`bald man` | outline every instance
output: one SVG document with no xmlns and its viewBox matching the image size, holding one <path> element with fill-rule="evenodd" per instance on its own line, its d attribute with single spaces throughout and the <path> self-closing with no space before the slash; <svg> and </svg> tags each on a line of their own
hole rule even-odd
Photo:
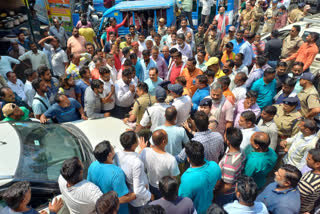
<svg viewBox="0 0 320 214">
<path fill-rule="evenodd" d="M 152 136 L 152 140 L 153 146 L 146 148 L 146 144 L 144 142 L 140 143 L 140 148 L 141 146 L 142 151 L 140 155 L 140 158 L 144 164 L 145 168 L 147 169 L 147 173 L 150 186 L 150 192 L 155 196 L 155 200 L 161 198 L 161 193 L 160 193 L 158 184 L 160 179 L 165 176 L 176 176 L 180 174 L 180 172 L 175 157 L 165 151 L 165 148 L 168 142 L 168 135 L 162 128 L 153 132 Z"/>
<path fill-rule="evenodd" d="M 258 189 L 262 189 L 266 182 L 266 177 L 274 167 L 276 163 L 277 159 L 277 155 L 275 151 L 269 147 L 270 143 L 270 139 L 267 133 L 261 132 L 257 132 L 252 135 L 251 140 L 251 145 L 253 150 L 246 153 L 247 161 L 245 167 L 245 175 L 253 177 L 258 187 Z"/>
</svg>

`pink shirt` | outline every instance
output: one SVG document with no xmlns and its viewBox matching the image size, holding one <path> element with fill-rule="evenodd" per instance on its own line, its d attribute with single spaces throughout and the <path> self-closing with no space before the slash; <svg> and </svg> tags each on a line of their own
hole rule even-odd
<svg viewBox="0 0 320 214">
<path fill-rule="evenodd" d="M 247 111 L 252 111 L 256 116 L 257 119 L 260 115 L 261 110 L 260 109 L 256 102 L 254 105 L 247 109 L 244 108 L 244 100 L 245 99 L 241 100 L 236 104 L 235 110 L 235 114 L 234 127 L 239 128 L 240 128 L 239 124 L 239 120 L 242 112 Z"/>
<path fill-rule="evenodd" d="M 87 52 L 86 51 L 85 47 L 86 41 L 86 39 L 82 36 L 80 34 L 78 38 L 77 38 L 73 36 L 70 37 L 67 42 L 67 47 L 69 48 L 70 46 L 71 50 L 71 53 L 75 53 L 79 54 Z"/>
<path fill-rule="evenodd" d="M 216 131 L 223 135 L 226 128 L 226 125 L 227 121 L 232 122 L 233 120 L 234 115 L 233 106 L 230 102 L 226 99 L 221 111 L 220 118 L 218 122 L 219 123 L 216 129 Z M 211 109 L 211 114 L 214 115 L 215 111 L 218 110 L 219 106 L 219 104 L 214 104 L 213 102 Z"/>
<path fill-rule="evenodd" d="M 224 25 L 225 27 L 224 32 L 221 36 L 222 39 L 225 36 L 226 32 L 226 26 L 228 25 L 229 21 L 228 16 L 224 14 L 223 15 L 217 14 L 219 15 L 216 15 L 214 19 L 218 21 L 218 25 L 217 27 L 218 31 L 222 32 L 220 31 L 222 31 L 222 27 L 224 16 L 226 16 L 225 19 L 225 25 Z"/>
</svg>

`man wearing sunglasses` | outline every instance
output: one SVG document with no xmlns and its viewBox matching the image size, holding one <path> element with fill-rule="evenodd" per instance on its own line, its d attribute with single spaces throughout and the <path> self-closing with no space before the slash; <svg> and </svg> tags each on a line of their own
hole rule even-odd
<svg viewBox="0 0 320 214">
<path fill-rule="evenodd" d="M 5 105 L 4 106 L 2 109 L 4 117 L 5 118 L 1 121 L 25 121 L 29 120 L 29 110 L 25 107 L 20 107 L 13 103 L 9 103 Z"/>
</svg>

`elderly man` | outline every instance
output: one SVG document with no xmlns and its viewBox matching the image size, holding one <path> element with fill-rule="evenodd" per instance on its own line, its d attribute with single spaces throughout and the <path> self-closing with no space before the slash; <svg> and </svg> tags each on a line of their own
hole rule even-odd
<svg viewBox="0 0 320 214">
<path fill-rule="evenodd" d="M 153 47 L 151 53 L 151 59 L 153 59 L 157 64 L 158 69 L 159 73 L 159 77 L 163 79 L 167 76 L 168 71 L 168 67 L 165 60 L 162 56 L 159 56 L 159 49 L 157 47 Z"/>
<path fill-rule="evenodd" d="M 233 120 L 234 114 L 233 105 L 223 96 L 223 92 L 221 84 L 217 83 L 214 83 L 211 88 L 211 95 L 210 95 L 213 102 L 211 110 L 211 117 L 218 122 L 218 125 L 216 129 L 219 133 L 223 135 L 226 128 L 231 127 L 233 124 Z"/>
<path fill-rule="evenodd" d="M 25 107 L 20 107 L 13 103 L 7 103 L 7 104 L 3 106 L 2 110 L 4 117 L 5 118 L 1 121 L 25 121 L 29 120 L 29 110 Z"/>
<path fill-rule="evenodd" d="M 13 72 L 8 72 L 6 75 L 6 76 L 8 80 L 7 84 L 18 96 L 22 98 L 22 100 L 26 102 L 27 101 L 25 92 L 24 91 L 24 86 L 23 82 L 19 79 L 17 79 L 16 74 Z"/>
<path fill-rule="evenodd" d="M 219 10 L 219 14 L 216 15 L 214 19 L 218 21 L 218 25 L 217 27 L 219 35 L 220 33 L 221 38 L 223 38 L 225 36 L 226 32 L 226 26 L 229 25 L 229 18 L 227 14 L 225 14 L 225 7 L 220 7 Z"/>
<path fill-rule="evenodd" d="M 300 131 L 295 135 L 280 142 L 280 146 L 285 149 L 283 150 L 287 153 L 283 160 L 284 164 L 290 164 L 296 166 L 300 171 L 305 164 L 306 166 L 306 158 L 309 150 L 315 148 L 315 146 L 318 140 L 317 133 L 317 123 L 313 120 L 308 119 L 304 119 L 299 125 L 299 127 Z"/>
<path fill-rule="evenodd" d="M 68 36 L 64 29 L 61 25 L 58 19 L 54 18 L 53 21 L 53 26 L 50 27 L 49 32 L 50 35 L 55 37 L 58 38 L 58 39 L 60 43 L 62 48 L 64 49 L 68 46 L 67 45 Z"/>
<path fill-rule="evenodd" d="M 56 103 L 51 106 L 45 113 L 41 115 L 40 120 L 41 123 L 46 123 L 48 120 L 48 118 L 56 118 L 56 119 L 59 123 L 75 121 L 81 119 L 85 120 L 89 119 L 85 116 L 84 111 L 82 107 L 79 102 L 72 98 L 68 98 L 66 95 L 62 94 L 57 94 L 55 98 Z"/>
<path fill-rule="evenodd" d="M 163 46 L 163 48 L 162 48 L 160 56 L 163 57 L 163 58 L 165 61 L 168 68 L 169 64 L 171 57 L 169 51 L 169 47 L 167 46 Z"/>
</svg>

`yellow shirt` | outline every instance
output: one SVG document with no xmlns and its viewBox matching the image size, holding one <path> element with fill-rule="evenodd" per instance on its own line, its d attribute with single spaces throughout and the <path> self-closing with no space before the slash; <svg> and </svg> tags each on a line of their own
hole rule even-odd
<svg viewBox="0 0 320 214">
<path fill-rule="evenodd" d="M 93 29 L 91 28 L 80 28 L 79 30 L 79 34 L 85 38 L 86 40 L 86 42 L 92 42 L 90 43 L 94 44 L 94 39 L 96 36 L 96 35 Z"/>
</svg>

